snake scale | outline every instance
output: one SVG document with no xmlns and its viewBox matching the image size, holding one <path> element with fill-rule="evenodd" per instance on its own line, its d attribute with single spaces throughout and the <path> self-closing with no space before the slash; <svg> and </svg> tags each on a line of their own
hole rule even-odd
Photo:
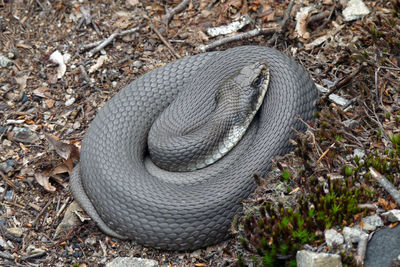
<svg viewBox="0 0 400 267">
<path fill-rule="evenodd" d="M 82 143 L 81 162 L 74 168 L 70 182 L 74 197 L 105 234 L 124 239 L 131 239 L 143 245 L 167 250 L 191 250 L 217 243 L 227 238 L 233 218 L 242 210 L 239 201 L 247 198 L 254 190 L 256 186 L 253 180 L 253 172 L 263 176 L 270 170 L 273 157 L 287 153 L 292 149 L 289 140 L 293 135 L 293 129 L 304 129 L 304 125 L 296 118 L 299 114 L 303 120 L 311 120 L 316 107 L 317 91 L 313 82 L 305 70 L 297 63 L 277 50 L 258 46 L 242 46 L 223 51 L 205 53 L 183 58 L 151 71 L 129 84 L 111 99 L 99 112 L 91 124 Z M 163 122 L 172 128 L 178 123 L 193 120 L 195 125 L 209 120 L 213 110 L 212 103 L 203 92 L 221 82 L 245 66 L 264 59 L 268 64 L 270 80 L 263 104 L 238 144 L 221 159 L 202 169 L 188 172 L 171 172 L 157 167 L 150 159 L 147 148 L 147 136 L 153 123 L 172 102 L 187 110 L 187 115 L 170 113 Z"/>
</svg>

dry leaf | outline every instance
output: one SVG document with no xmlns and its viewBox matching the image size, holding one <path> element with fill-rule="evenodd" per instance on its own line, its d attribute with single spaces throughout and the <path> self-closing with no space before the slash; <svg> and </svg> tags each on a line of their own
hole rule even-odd
<svg viewBox="0 0 400 267">
<path fill-rule="evenodd" d="M 63 163 L 64 164 L 58 165 L 56 168 L 55 167 L 51 173 L 51 175 L 59 174 L 64 173 L 70 173 L 71 171 L 71 169 L 67 165 Z"/>
<path fill-rule="evenodd" d="M 59 236 L 62 233 L 66 233 L 74 227 L 75 227 L 81 224 L 80 220 L 79 219 L 76 214 L 78 212 L 82 212 L 82 209 L 76 201 L 73 201 L 69 206 L 66 211 L 63 219 L 56 229 L 54 236 L 55 238 Z"/>
<path fill-rule="evenodd" d="M 69 144 L 64 143 L 58 140 L 58 137 L 55 136 L 50 134 L 45 133 L 45 136 L 47 140 L 52 146 L 56 153 L 65 160 L 66 160 L 70 157 L 71 151 L 71 145 Z"/>
<path fill-rule="evenodd" d="M 57 189 L 53 186 L 52 186 L 49 180 L 50 177 L 48 172 L 46 170 L 45 172 L 37 173 L 34 175 L 37 182 L 46 190 L 50 192 L 53 192 Z"/>
<path fill-rule="evenodd" d="M 16 83 L 19 85 L 19 89 L 22 91 L 26 88 L 27 82 L 28 76 L 29 78 L 29 73 L 19 73 L 15 78 Z"/>
</svg>

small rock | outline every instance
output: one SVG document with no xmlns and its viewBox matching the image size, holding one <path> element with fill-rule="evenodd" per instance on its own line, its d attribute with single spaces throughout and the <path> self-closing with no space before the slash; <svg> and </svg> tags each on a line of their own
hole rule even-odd
<svg viewBox="0 0 400 267">
<path fill-rule="evenodd" d="M 325 239 L 327 244 L 330 249 L 338 247 L 343 244 L 344 240 L 343 236 L 335 230 L 334 229 L 330 229 L 325 232 Z"/>
<path fill-rule="evenodd" d="M 23 234 L 23 229 L 18 227 L 11 227 L 13 228 L 8 228 L 7 231 L 9 234 L 15 237 L 21 238 Z"/>
<path fill-rule="evenodd" d="M 6 130 L 6 128 L 2 126 L 0 126 L 0 135 L 4 134 Z"/>
<path fill-rule="evenodd" d="M 138 69 L 142 67 L 143 65 L 143 63 L 141 61 L 137 60 L 133 62 L 133 67 L 138 68 Z"/>
<path fill-rule="evenodd" d="M 85 241 L 85 244 L 87 244 L 91 246 L 94 246 L 92 245 L 96 244 L 97 240 L 96 242 L 96 238 L 92 237 L 88 237 Z"/>
<path fill-rule="evenodd" d="M 350 0 L 348 3 L 346 8 L 342 11 L 345 21 L 351 21 L 356 20 L 365 16 L 369 14 L 370 12 L 368 8 L 363 2 L 362 0 Z"/>
<path fill-rule="evenodd" d="M 9 140 L 7 139 L 4 139 L 2 145 L 3 143 L 3 147 L 10 147 L 12 144 L 13 143 Z"/>
<path fill-rule="evenodd" d="M 362 227 L 364 231 L 372 231 L 377 230 L 375 229 L 384 225 L 382 220 L 379 216 L 375 214 L 375 215 L 365 217 L 364 219 L 363 217 L 363 225 Z"/>
<path fill-rule="evenodd" d="M 6 162 L 8 166 L 13 167 L 16 165 L 15 161 L 11 159 L 7 159 Z"/>
<path fill-rule="evenodd" d="M 10 65 L 11 65 L 12 61 L 12 60 L 9 59 L 9 58 L 2 55 L 0 55 L 0 66 L 4 68 Z"/>
<path fill-rule="evenodd" d="M 400 220 L 400 210 L 396 209 L 392 209 L 394 210 L 391 210 L 382 214 L 382 216 L 386 217 L 389 221 L 390 222 L 399 222 Z"/>
<path fill-rule="evenodd" d="M 65 101 L 65 106 L 71 106 L 75 101 L 76 100 L 75 97 L 72 97 L 68 99 Z"/>
<path fill-rule="evenodd" d="M 342 265 L 340 256 L 336 254 L 320 253 L 310 252 L 312 251 L 300 250 L 302 251 L 298 251 L 296 255 L 297 267 L 327 267 L 325 266 L 334 267 L 341 267 Z"/>
<path fill-rule="evenodd" d="M 14 196 L 13 192 L 14 194 L 13 190 L 8 190 L 5 195 L 6 200 L 9 201 L 13 201 L 13 196 Z"/>
<path fill-rule="evenodd" d="M 0 248 L 1 246 L 2 250 L 5 250 L 9 248 L 9 246 L 5 240 L 0 236 Z"/>
<path fill-rule="evenodd" d="M 158 263 L 154 260 L 139 258 L 121 257 L 117 257 L 110 262 L 106 264 L 106 267 L 159 267 Z"/>
<path fill-rule="evenodd" d="M 336 104 L 343 107 L 344 106 L 348 106 L 346 105 L 350 102 L 348 100 L 342 97 L 335 94 L 331 94 L 330 96 L 329 94 L 329 99 Z"/>
<path fill-rule="evenodd" d="M 0 170 L 4 172 L 5 173 L 7 173 L 13 170 L 13 167 L 8 164 L 7 164 L 6 160 L 5 162 L 1 162 L 0 165 Z"/>
<path fill-rule="evenodd" d="M 343 235 L 346 242 L 350 244 L 353 243 L 358 243 L 360 240 L 360 238 L 363 233 L 360 229 L 359 227 L 349 228 L 351 227 L 344 227 L 343 231 Z"/>
<path fill-rule="evenodd" d="M 34 143 L 39 140 L 39 138 L 37 134 L 33 131 L 28 128 L 22 127 L 14 127 L 12 131 L 14 134 L 13 139 L 18 142 L 27 143 Z"/>
<path fill-rule="evenodd" d="M 0 251 L 0 258 L 6 258 L 4 259 L 14 260 L 14 256 L 8 252 L 6 251 Z"/>
<path fill-rule="evenodd" d="M 357 120 L 351 119 L 347 119 L 349 120 L 346 120 L 342 122 L 344 126 L 352 129 L 356 129 L 359 128 L 359 122 Z"/>
</svg>

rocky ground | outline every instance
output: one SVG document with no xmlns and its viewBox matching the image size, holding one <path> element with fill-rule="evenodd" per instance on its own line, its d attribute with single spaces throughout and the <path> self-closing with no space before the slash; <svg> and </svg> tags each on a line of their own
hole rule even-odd
<svg viewBox="0 0 400 267">
<path fill-rule="evenodd" d="M 361 188 L 372 195 L 362 193 L 358 204 L 366 205 L 361 211 L 340 222 L 335 229 L 346 237 L 344 229 L 359 227 L 369 234 L 373 233 L 376 227 L 394 228 L 398 223 L 380 215 L 398 207 L 399 169 L 399 152 L 400 140 L 392 137 L 399 134 L 400 42 L 399 14 L 400 4 L 398 0 L 364 1 L 366 5 L 348 10 L 348 1 L 340 0 L 290 1 L 260 0 L 191 1 L 174 15 L 172 11 L 181 1 L 172 0 L 162 1 L 77 1 L 3 0 L 0 4 L 0 159 L 0 262 L 5 266 L 103 266 L 118 257 L 136 257 L 152 259 L 162 266 L 228 266 L 251 263 L 252 255 L 259 253 L 251 248 L 256 242 L 251 233 L 240 226 L 236 238 L 205 249 L 182 253 L 160 251 L 107 237 L 80 210 L 74 210 L 85 223 L 64 229 L 58 228 L 73 200 L 68 184 L 69 173 L 78 161 L 80 144 L 90 122 L 104 103 L 130 81 L 153 69 L 182 57 L 210 50 L 219 50 L 246 44 L 268 45 L 293 57 L 306 68 L 321 91 L 325 92 L 319 103 L 321 110 L 315 123 L 309 123 L 307 132 L 291 142 L 297 147 L 296 152 L 277 160 L 275 171 L 262 182 L 253 199 L 245 202 L 249 210 L 269 202 L 285 203 L 295 209 L 299 198 L 310 193 L 312 185 L 307 182 L 311 176 L 319 180 L 352 178 L 346 190 Z M 329 246 L 322 231 L 315 227 L 313 235 L 317 237 L 301 247 L 317 252 L 339 252 L 347 265 L 354 265 L 362 263 L 362 246 L 355 244 Z M 363 219 L 377 214 L 383 222 L 371 230 L 365 230 Z M 371 174 L 370 166 L 383 174 L 394 188 L 385 190 L 381 185 L 379 176 Z M 250 246 L 245 250 L 245 243 L 239 236 L 249 237 Z M 240 20 L 238 28 L 230 22 Z M 215 28 L 223 25 L 230 25 L 224 28 Z"/>
</svg>

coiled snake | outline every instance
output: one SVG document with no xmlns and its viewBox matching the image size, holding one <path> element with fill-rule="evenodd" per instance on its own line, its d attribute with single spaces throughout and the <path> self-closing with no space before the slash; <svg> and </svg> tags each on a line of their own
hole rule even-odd
<svg viewBox="0 0 400 267">
<path fill-rule="evenodd" d="M 221 52 L 211 52 L 184 58 L 149 72 L 125 87 L 102 108 L 91 124 L 82 144 L 80 164 L 75 167 L 71 177 L 71 189 L 74 197 L 105 233 L 115 237 L 132 239 L 141 244 L 157 248 L 175 250 L 195 249 L 216 243 L 228 237 L 232 219 L 242 210 L 238 200 L 246 199 L 255 188 L 253 173 L 265 175 L 271 166 L 271 159 L 276 155 L 287 153 L 292 148 L 288 139 L 294 136 L 292 128 L 301 129 L 305 126 L 296 118 L 298 114 L 305 120 L 311 119 L 314 111 L 317 94 L 313 81 L 301 66 L 288 57 L 276 50 L 258 46 L 241 46 Z M 229 77 L 233 77 L 247 66 L 254 66 L 265 61 L 269 71 L 269 85 L 262 105 L 243 136 L 233 149 L 206 167 L 191 171 L 177 172 L 161 169 L 150 160 L 147 143 L 149 131 L 153 124 L 158 124 L 167 129 L 182 129 L 183 133 L 189 135 L 211 119 L 220 95 L 215 95 L 215 88 L 223 86 Z M 167 142 L 161 136 L 154 139 Z"/>
</svg>

